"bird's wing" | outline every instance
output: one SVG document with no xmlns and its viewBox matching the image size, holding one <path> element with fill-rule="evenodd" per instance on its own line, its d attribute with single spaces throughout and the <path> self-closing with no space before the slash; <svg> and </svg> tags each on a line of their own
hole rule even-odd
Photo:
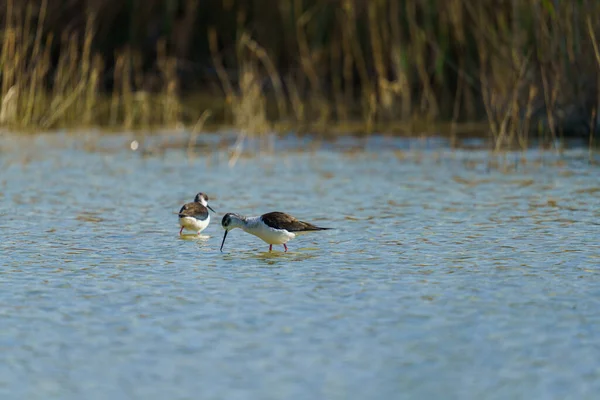
<svg viewBox="0 0 600 400">
<path fill-rule="evenodd" d="M 192 217 L 200 219 L 206 219 L 209 214 L 208 209 L 204 206 L 198 203 L 188 203 L 181 208 L 179 212 L 179 217 Z"/>
<path fill-rule="evenodd" d="M 268 225 L 276 229 L 284 229 L 290 232 L 299 232 L 306 231 L 323 230 L 329 228 L 321 228 L 306 222 L 300 221 L 294 217 L 288 214 L 281 212 L 271 212 L 261 216 L 262 221 Z"/>
</svg>

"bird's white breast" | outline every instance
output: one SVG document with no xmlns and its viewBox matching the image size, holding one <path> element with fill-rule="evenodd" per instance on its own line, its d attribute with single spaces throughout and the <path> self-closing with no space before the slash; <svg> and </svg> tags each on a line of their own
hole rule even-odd
<svg viewBox="0 0 600 400">
<path fill-rule="evenodd" d="M 186 217 L 179 218 L 179 224 L 186 229 L 196 231 L 201 231 L 205 229 L 209 225 L 210 221 L 210 215 L 204 220 L 199 220 L 193 217 L 186 216 Z"/>
<path fill-rule="evenodd" d="M 295 234 L 287 231 L 287 230 L 274 229 L 268 226 L 260 220 L 260 217 L 253 217 L 247 219 L 244 227 L 242 227 L 246 232 L 254 235 L 260 238 L 264 241 L 269 244 L 283 244 L 294 238 Z"/>
</svg>

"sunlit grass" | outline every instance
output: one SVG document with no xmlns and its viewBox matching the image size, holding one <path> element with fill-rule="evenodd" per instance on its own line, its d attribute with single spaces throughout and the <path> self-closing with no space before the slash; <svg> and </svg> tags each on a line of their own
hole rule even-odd
<svg viewBox="0 0 600 400">
<path fill-rule="evenodd" d="M 34 17 L 29 6 L 25 15 L 13 13 L 14 0 L 7 0 L 7 19 L 2 38 L 2 54 L 0 60 L 2 79 L 2 100 L 0 108 L 0 124 L 11 130 L 28 131 L 100 126 L 125 129 L 178 126 L 181 122 L 183 112 L 177 92 L 178 83 L 175 71 L 176 63 L 174 59 L 167 56 L 164 47 L 164 42 L 160 42 L 157 51 L 157 70 L 155 88 L 147 89 L 146 77 L 142 71 L 140 55 L 126 49 L 117 54 L 114 65 L 107 71 L 100 55 L 93 53 L 92 44 L 95 38 L 94 15 L 88 17 L 83 39 L 77 34 L 64 33 L 57 39 L 52 33 L 42 35 L 48 0 L 42 1 L 36 19 L 37 29 L 32 29 Z M 113 81 L 112 94 L 101 90 L 100 80 L 110 74 Z M 58 39 L 60 52 L 57 61 L 52 61 L 52 49 Z"/>
<path fill-rule="evenodd" d="M 97 41 L 108 42 L 105 7 L 115 6 L 112 2 L 87 8 L 82 29 L 70 29 L 57 24 L 57 6 L 47 0 L 27 3 L 7 0 L 2 35 L 0 125 L 15 132 L 98 127 L 109 130 L 190 129 L 190 144 L 201 130 L 227 125 L 241 133 L 229 159 L 234 165 L 248 137 L 263 140 L 262 149 L 271 149 L 271 132 L 310 132 L 325 135 L 386 133 L 410 136 L 443 135 L 455 142 L 468 135 L 489 137 L 492 151 L 528 148 L 534 139 L 554 145 L 567 135 L 589 136 L 590 160 L 596 143 L 594 136 L 598 123 L 598 77 L 600 73 L 600 19 L 600 3 L 592 1 L 558 2 L 531 0 L 506 2 L 454 0 L 444 1 L 390 0 L 322 2 L 315 0 L 254 0 L 254 7 L 264 12 L 250 13 L 244 2 L 194 6 L 193 12 L 205 14 L 210 6 L 211 23 L 198 26 L 186 19 L 176 28 L 190 42 L 188 57 L 203 46 L 205 57 L 196 63 L 213 69 L 212 81 L 193 88 L 179 73 L 180 66 L 195 64 L 175 54 L 173 37 L 157 39 L 150 68 L 145 55 L 134 46 L 114 44 L 115 53 L 109 57 L 97 49 Z M 119 33 L 149 24 L 132 5 L 127 10 L 132 26 L 110 26 Z M 178 24 L 170 7 L 163 17 L 171 28 Z"/>
</svg>

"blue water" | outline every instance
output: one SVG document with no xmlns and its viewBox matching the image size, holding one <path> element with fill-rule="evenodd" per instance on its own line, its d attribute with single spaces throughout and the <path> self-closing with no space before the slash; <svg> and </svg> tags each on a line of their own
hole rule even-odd
<svg viewBox="0 0 600 400">
<path fill-rule="evenodd" d="M 0 388 L 1 399 L 441 399 L 595 399 L 600 391 L 600 174 L 585 148 L 555 152 L 535 150 L 493 158 L 486 150 L 449 149 L 445 140 L 392 139 L 381 136 L 325 142 L 289 137 L 271 140 L 276 152 L 255 153 L 257 146 L 230 165 L 231 143 L 207 134 L 192 154 L 171 144 L 172 136 L 142 140 L 137 151 L 130 150 L 131 135 L 73 137 L 59 134 L 26 138 L 0 137 Z M 288 243 L 288 254 L 278 245 L 271 254 L 266 243 L 237 229 L 229 233 L 223 253 L 218 252 L 223 233 L 219 222 L 225 212 L 254 215 L 277 210 L 335 230 L 301 236 Z M 217 213 L 200 237 L 180 237 L 175 212 L 200 190 L 208 194 Z"/>
</svg>

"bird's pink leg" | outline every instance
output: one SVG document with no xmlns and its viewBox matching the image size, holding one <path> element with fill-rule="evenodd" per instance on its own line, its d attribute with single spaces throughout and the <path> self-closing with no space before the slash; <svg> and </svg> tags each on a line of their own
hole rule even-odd
<svg viewBox="0 0 600 400">
<path fill-rule="evenodd" d="M 286 253 L 288 250 L 287 245 L 285 244 L 283 244 L 285 251 Z"/>
<path fill-rule="evenodd" d="M 270 245 L 269 248 L 269 252 L 273 251 L 272 250 L 272 245 Z"/>
<path fill-rule="evenodd" d="M 183 232 L 184 227 L 182 226 L 179 233 L 181 237 L 182 234 L 182 230 Z"/>
</svg>

